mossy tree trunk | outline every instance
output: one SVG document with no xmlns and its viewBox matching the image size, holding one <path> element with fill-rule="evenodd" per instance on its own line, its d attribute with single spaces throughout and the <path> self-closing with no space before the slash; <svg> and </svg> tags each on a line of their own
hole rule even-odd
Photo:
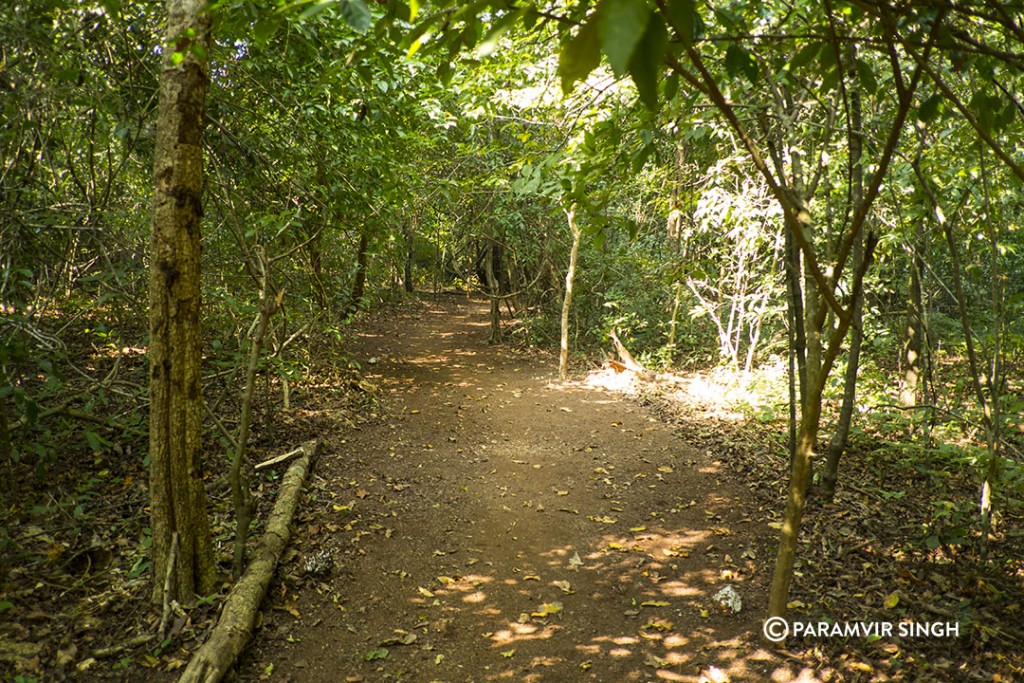
<svg viewBox="0 0 1024 683">
<path fill-rule="evenodd" d="M 201 460 L 202 444 L 200 252 L 202 209 L 202 144 L 210 22 L 205 0 L 167 0 L 168 20 L 161 78 L 154 164 L 155 184 L 152 215 L 149 372 L 150 416 L 150 495 L 153 548 L 153 599 L 158 605 L 174 599 L 186 605 L 213 588 L 214 564 Z"/>
</svg>

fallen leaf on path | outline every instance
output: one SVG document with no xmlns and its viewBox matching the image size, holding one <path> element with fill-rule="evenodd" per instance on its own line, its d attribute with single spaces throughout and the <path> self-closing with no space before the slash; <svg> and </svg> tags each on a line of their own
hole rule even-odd
<svg viewBox="0 0 1024 683">
<path fill-rule="evenodd" d="M 531 617 L 540 618 L 544 618 L 553 614 L 557 614 L 563 610 L 563 606 L 561 602 L 552 602 L 548 603 L 544 603 L 539 610 L 531 613 Z"/>
<path fill-rule="evenodd" d="M 571 589 L 571 585 L 569 581 L 553 581 L 552 583 L 555 587 L 559 588 L 562 592 L 568 594 L 572 594 L 576 592 Z"/>
<path fill-rule="evenodd" d="M 582 566 L 583 562 L 579 556 L 578 552 L 574 552 L 574 554 L 570 557 L 568 561 L 569 565 L 576 567 Z"/>
<path fill-rule="evenodd" d="M 509 658 L 513 657 L 515 653 L 514 649 L 510 650 L 501 652 L 501 656 L 505 658 Z"/>
<path fill-rule="evenodd" d="M 389 651 L 385 648 L 377 648 L 365 652 L 363 657 L 365 661 L 371 661 L 387 659 L 389 655 Z"/>
<path fill-rule="evenodd" d="M 397 635 L 386 639 L 379 644 L 382 646 L 410 645 L 416 642 L 417 638 L 416 634 L 396 629 L 395 632 Z"/>
<path fill-rule="evenodd" d="M 418 587 L 418 591 L 423 597 L 431 598 L 435 597 L 433 592 L 427 589 L 422 587 Z"/>
<path fill-rule="evenodd" d="M 672 630 L 674 626 L 672 622 L 664 619 L 648 621 L 642 628 L 649 630 L 653 630 L 663 632 L 667 632 Z"/>
<path fill-rule="evenodd" d="M 643 607 L 666 607 L 670 605 L 670 603 L 666 601 L 644 601 L 639 604 Z"/>
</svg>

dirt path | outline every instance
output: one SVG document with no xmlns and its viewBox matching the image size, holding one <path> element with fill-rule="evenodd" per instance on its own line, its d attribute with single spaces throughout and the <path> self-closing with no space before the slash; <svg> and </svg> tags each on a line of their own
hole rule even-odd
<svg viewBox="0 0 1024 683">
<path fill-rule="evenodd" d="M 672 429 L 629 400 L 579 384 L 559 385 L 550 360 L 487 344 L 487 313 L 483 304 L 448 295 L 362 327 L 356 357 L 386 397 L 376 422 L 331 434 L 296 533 L 298 553 L 281 570 L 261 628 L 241 667 L 240 679 L 300 682 L 669 681 L 695 681 L 712 665 L 728 673 L 733 681 L 763 681 L 787 668 L 757 645 L 771 561 L 765 548 L 773 533 L 743 513 L 743 486 L 727 481 L 711 455 L 690 450 L 673 435 Z M 728 613 L 711 597 L 728 583 L 745 601 L 740 614 Z M 333 555 L 334 571 L 317 577 L 304 570 L 306 560 L 322 549 Z"/>
</svg>

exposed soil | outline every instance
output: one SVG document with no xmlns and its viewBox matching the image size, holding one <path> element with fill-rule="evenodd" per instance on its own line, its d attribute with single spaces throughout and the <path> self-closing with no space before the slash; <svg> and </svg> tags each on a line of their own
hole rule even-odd
<svg viewBox="0 0 1024 683">
<path fill-rule="evenodd" d="M 362 324 L 354 355 L 382 396 L 376 421 L 351 427 L 334 424 L 295 529 L 294 551 L 279 571 L 254 642 L 243 659 L 237 679 L 291 682 L 352 681 L 471 682 L 498 681 L 695 681 L 725 673 L 734 681 L 795 680 L 803 667 L 759 646 L 775 533 L 745 507 L 746 487 L 729 479 L 711 454 L 687 447 L 666 423 L 633 401 L 580 382 L 558 383 L 553 358 L 489 343 L 486 304 L 461 297 L 443 296 Z M 743 609 L 735 614 L 713 597 L 728 584 L 742 597 Z M 325 550 L 331 558 L 329 571 L 310 561 Z"/>
</svg>

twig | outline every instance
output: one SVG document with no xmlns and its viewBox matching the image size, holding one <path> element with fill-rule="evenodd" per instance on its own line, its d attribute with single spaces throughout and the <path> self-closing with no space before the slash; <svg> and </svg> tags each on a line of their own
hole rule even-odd
<svg viewBox="0 0 1024 683">
<path fill-rule="evenodd" d="M 304 451 L 302 446 L 301 446 L 287 453 L 264 461 L 254 466 L 254 471 L 260 471 L 291 460 L 302 455 Z"/>
<path fill-rule="evenodd" d="M 129 639 L 120 644 L 107 647 L 94 649 L 92 653 L 93 658 L 100 659 L 115 656 L 125 651 L 149 643 L 157 637 L 152 634 L 142 634 Z"/>
<path fill-rule="evenodd" d="M 167 569 L 165 576 L 163 592 L 163 607 L 161 621 L 159 627 L 159 638 L 162 642 L 166 637 L 167 628 L 171 612 L 171 582 L 175 566 L 178 547 L 178 534 L 175 530 L 172 537 L 171 551 Z"/>
</svg>

